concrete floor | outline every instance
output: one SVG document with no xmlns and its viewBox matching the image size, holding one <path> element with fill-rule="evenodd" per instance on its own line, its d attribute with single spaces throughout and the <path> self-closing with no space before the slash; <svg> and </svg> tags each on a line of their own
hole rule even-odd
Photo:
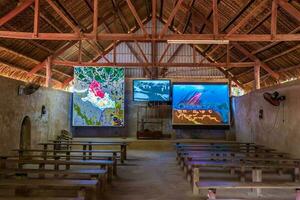
<svg viewBox="0 0 300 200">
<path fill-rule="evenodd" d="M 152 141 L 143 141 L 142 144 L 131 144 L 128 153 L 128 159 L 125 165 L 118 167 L 118 177 L 113 181 L 113 185 L 108 188 L 104 196 L 103 200 L 197 200 L 206 200 L 206 191 L 201 191 L 201 196 L 194 196 L 190 185 L 185 178 L 183 172 L 177 164 L 175 157 L 175 152 L 172 147 L 172 142 L 167 143 L 166 141 L 158 142 Z M 295 200 L 295 191 L 279 190 L 263 190 L 263 198 L 258 198 L 265 200 Z M 239 192 L 231 190 L 220 191 L 218 193 L 218 198 L 222 198 L 231 199 L 229 198 L 257 199 L 254 192 L 250 190 L 243 190 Z"/>
<path fill-rule="evenodd" d="M 114 181 L 112 186 L 107 191 L 104 199 L 107 200 L 175 200 L 193 200 L 200 199 L 199 197 L 193 196 L 190 185 L 188 183 L 184 178 L 182 173 L 175 161 L 175 153 L 171 151 L 152 151 L 148 150 L 144 151 L 140 150 L 130 150 L 128 154 L 128 159 L 126 166 L 119 166 L 119 177 Z"/>
</svg>

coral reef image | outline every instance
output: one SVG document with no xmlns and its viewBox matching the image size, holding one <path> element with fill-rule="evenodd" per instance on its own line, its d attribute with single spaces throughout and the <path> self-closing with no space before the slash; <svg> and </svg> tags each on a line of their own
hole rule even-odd
<svg viewBox="0 0 300 200">
<path fill-rule="evenodd" d="M 73 105 L 73 126 L 115 126 L 117 127 L 124 126 L 124 85 L 125 83 L 124 68 L 113 68 L 105 67 L 107 68 L 95 67 L 74 67 L 74 82 Z"/>
<path fill-rule="evenodd" d="M 173 100 L 172 109 L 173 107 L 172 120 L 174 125 L 228 125 L 229 123 L 230 112 L 229 95 L 229 90 L 227 84 L 173 84 Z"/>
<path fill-rule="evenodd" d="M 134 80 L 133 83 L 133 97 L 134 101 L 161 101 L 159 102 L 165 101 L 169 101 L 170 97 L 170 81 L 168 80 Z"/>
</svg>

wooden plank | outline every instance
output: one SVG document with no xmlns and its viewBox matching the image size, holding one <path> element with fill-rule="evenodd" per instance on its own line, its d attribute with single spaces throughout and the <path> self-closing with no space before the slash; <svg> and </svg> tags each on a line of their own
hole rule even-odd
<svg viewBox="0 0 300 200">
<path fill-rule="evenodd" d="M 3 25 L 11 20 L 26 9 L 33 4 L 34 0 L 26 0 L 28 1 L 24 1 L 18 5 L 18 6 L 8 13 L 2 17 L 0 19 L 0 26 L 4 26 Z"/>
<path fill-rule="evenodd" d="M 201 189 L 208 189 L 212 188 L 219 189 L 251 189 L 255 188 L 268 189 L 295 189 L 300 188 L 300 183 L 288 182 L 281 182 L 259 183 L 255 183 L 249 182 L 245 183 L 229 181 L 201 181 L 197 183 L 198 188 Z"/>
</svg>

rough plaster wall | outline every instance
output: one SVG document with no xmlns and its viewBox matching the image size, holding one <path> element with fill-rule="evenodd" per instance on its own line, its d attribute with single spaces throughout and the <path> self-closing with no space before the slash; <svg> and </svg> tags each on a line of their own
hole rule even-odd
<svg viewBox="0 0 300 200">
<path fill-rule="evenodd" d="M 34 147 L 38 142 L 45 141 L 48 139 L 53 139 L 62 129 L 69 130 L 70 128 L 69 112 L 70 94 L 65 92 L 44 88 L 41 88 L 32 95 L 28 95 L 18 96 L 18 86 L 25 83 L 1 77 L 0 78 L 0 151 L 0 155 L 10 154 L 12 149 L 20 147 L 19 146 L 21 125 L 24 117 L 29 116 L 31 123 L 31 145 Z M 46 105 L 46 114 L 41 118 L 41 111 L 42 105 Z"/>
<path fill-rule="evenodd" d="M 300 131 L 299 127 L 300 117 L 300 81 L 295 81 L 287 84 L 253 92 L 242 97 L 234 98 L 233 104 L 236 136 L 238 141 L 250 142 L 254 142 L 289 153 L 299 157 L 300 149 Z M 273 92 L 277 91 L 281 94 L 286 96 L 286 101 L 279 107 L 275 107 L 264 100 L 263 95 L 264 92 Z M 259 120 L 259 110 L 262 109 L 264 113 L 264 118 Z"/>
</svg>

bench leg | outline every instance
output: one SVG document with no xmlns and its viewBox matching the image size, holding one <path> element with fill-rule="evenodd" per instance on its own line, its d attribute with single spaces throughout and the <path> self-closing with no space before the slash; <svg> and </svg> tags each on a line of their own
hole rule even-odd
<svg viewBox="0 0 300 200">
<path fill-rule="evenodd" d="M 246 180 L 245 171 L 245 167 L 243 166 L 241 167 L 240 176 L 240 180 L 241 182 L 245 182 Z"/>
<path fill-rule="evenodd" d="M 300 189 L 296 189 L 296 200 L 300 200 Z"/>
<path fill-rule="evenodd" d="M 117 154 L 115 153 L 113 153 L 113 158 L 112 156 L 113 164 L 113 175 L 115 175 L 116 177 L 117 173 Z"/>
<path fill-rule="evenodd" d="M 252 182 L 262 182 L 262 170 L 260 169 L 253 169 L 252 172 Z M 253 190 L 255 191 L 255 192 L 258 197 L 262 196 L 262 194 L 261 189 L 257 188 Z"/>
<path fill-rule="evenodd" d="M 294 169 L 294 177 L 293 177 L 295 182 L 299 182 L 299 171 L 300 171 L 298 167 Z"/>
<path fill-rule="evenodd" d="M 199 172 L 199 168 L 195 167 L 194 169 L 193 167 L 193 178 L 192 182 L 193 186 L 193 194 L 195 195 L 199 195 L 199 190 L 196 184 L 198 181 L 199 183 L 199 178 L 200 174 Z"/>
</svg>

